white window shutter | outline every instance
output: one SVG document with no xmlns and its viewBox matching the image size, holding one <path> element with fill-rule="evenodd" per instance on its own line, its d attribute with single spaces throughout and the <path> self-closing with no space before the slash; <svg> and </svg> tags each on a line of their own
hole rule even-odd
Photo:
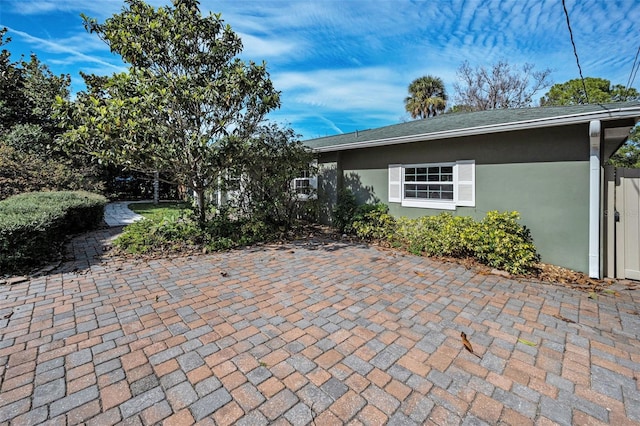
<svg viewBox="0 0 640 426">
<path fill-rule="evenodd" d="M 318 168 L 318 161 L 319 160 L 315 159 L 311 162 L 311 166 L 315 169 L 316 173 L 313 174 L 309 179 L 309 184 L 312 189 L 317 190 L 318 188 L 318 172 L 317 174 Z"/>
<path fill-rule="evenodd" d="M 388 202 L 392 202 L 399 203 L 402 201 L 402 166 L 397 164 L 393 164 L 388 166 L 389 179 L 388 180 Z"/>
<path fill-rule="evenodd" d="M 456 161 L 457 173 L 457 180 L 456 184 L 457 188 L 457 198 L 456 205 L 463 206 L 475 207 L 475 160 Z"/>
<path fill-rule="evenodd" d="M 318 178 L 316 174 L 308 179 L 310 188 L 317 190 L 318 188 Z"/>
</svg>

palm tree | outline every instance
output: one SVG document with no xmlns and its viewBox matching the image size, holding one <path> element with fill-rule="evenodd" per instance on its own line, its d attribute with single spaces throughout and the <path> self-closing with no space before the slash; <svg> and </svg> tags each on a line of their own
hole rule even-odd
<svg viewBox="0 0 640 426">
<path fill-rule="evenodd" d="M 413 119 L 417 118 L 424 119 L 445 111 L 447 98 L 442 78 L 427 75 L 416 79 L 409 85 L 408 90 L 410 95 L 405 100 L 405 108 L 411 115 Z"/>
</svg>

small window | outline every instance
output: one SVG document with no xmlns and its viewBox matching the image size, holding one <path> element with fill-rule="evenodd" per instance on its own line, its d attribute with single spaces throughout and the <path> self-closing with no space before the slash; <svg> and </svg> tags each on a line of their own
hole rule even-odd
<svg viewBox="0 0 640 426">
<path fill-rule="evenodd" d="M 296 194 L 301 195 L 305 195 L 307 196 L 311 194 L 313 190 L 313 188 L 311 184 L 311 180 L 307 177 L 303 178 L 298 178 L 294 179 L 294 190 Z M 307 174 L 306 172 L 302 174 Z"/>
<path fill-rule="evenodd" d="M 472 159 L 453 163 L 421 164 L 411 165 L 389 164 L 389 202 L 397 202 L 406 207 L 417 207 L 450 210 L 455 210 L 457 206 L 475 206 L 475 163 Z"/>
<path fill-rule="evenodd" d="M 453 166 L 448 165 L 446 166 L 412 167 L 406 167 L 404 170 L 404 199 L 429 200 L 445 200 L 450 201 L 454 200 L 453 170 Z"/>
<path fill-rule="evenodd" d="M 293 180 L 292 185 L 293 190 L 296 195 L 298 200 L 305 201 L 317 198 L 318 180 L 317 176 L 312 174 L 309 170 L 303 170 L 299 172 L 299 176 Z M 312 164 L 313 167 L 317 167 L 317 162 L 315 159 Z"/>
</svg>

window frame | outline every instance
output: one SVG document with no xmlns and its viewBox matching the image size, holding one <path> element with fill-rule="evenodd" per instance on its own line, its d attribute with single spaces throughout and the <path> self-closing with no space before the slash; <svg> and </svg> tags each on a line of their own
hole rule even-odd
<svg viewBox="0 0 640 426">
<path fill-rule="evenodd" d="M 456 170 L 455 163 L 439 163 L 435 164 L 415 164 L 403 165 L 402 170 L 402 198 L 404 202 L 410 204 L 417 203 L 421 205 L 425 203 L 435 202 L 445 204 L 455 202 L 456 189 L 455 186 L 455 176 Z M 447 185 L 451 187 L 451 199 L 437 198 L 430 198 L 408 197 L 406 194 L 410 185 L 440 185 L 440 194 L 442 194 L 442 186 Z M 451 167 L 451 180 L 447 180 L 429 181 L 429 169 L 438 168 L 438 175 L 442 176 L 442 168 Z M 425 176 L 425 180 L 407 180 L 407 172 L 410 168 L 414 170 L 413 177 Z M 425 173 L 418 173 L 418 169 L 425 169 Z M 416 192 L 420 190 L 415 189 Z"/>
<path fill-rule="evenodd" d="M 301 176 L 294 178 L 291 182 L 291 186 L 294 193 L 298 201 L 304 201 L 313 200 L 317 199 L 318 182 L 318 178 L 317 174 L 313 174 L 308 172 L 309 171 L 305 171 L 301 174 L 309 176 Z M 297 185 L 298 182 L 306 182 L 305 188 L 307 188 L 309 192 L 308 194 L 303 193 L 299 193 Z M 313 160 L 310 164 L 313 168 L 317 168 L 317 160 Z"/>
<path fill-rule="evenodd" d="M 399 203 L 404 207 L 428 208 L 442 210 L 456 210 L 457 207 L 462 206 L 475 207 L 475 160 L 461 160 L 463 161 L 428 163 L 396 164 L 389 164 L 389 202 Z M 406 169 L 427 168 L 427 175 L 429 167 L 452 167 L 452 181 L 438 181 L 433 183 L 438 185 L 447 184 L 451 184 L 453 188 L 453 199 L 449 200 L 437 199 L 424 199 L 405 197 L 405 189 L 407 184 L 422 183 L 428 184 L 430 181 L 406 181 Z M 460 167 L 471 167 L 464 170 L 463 176 L 460 175 Z M 467 199 L 461 199 L 461 188 L 463 188 L 464 195 Z M 399 174 L 393 170 L 399 170 Z"/>
</svg>

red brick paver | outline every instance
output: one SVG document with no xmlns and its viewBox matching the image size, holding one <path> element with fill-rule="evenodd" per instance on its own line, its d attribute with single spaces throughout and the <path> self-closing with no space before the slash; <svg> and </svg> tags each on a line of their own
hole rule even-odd
<svg viewBox="0 0 640 426">
<path fill-rule="evenodd" d="M 0 286 L 0 425 L 11 424 L 222 424 L 503 424 L 640 424 L 640 293 L 618 285 L 616 293 L 602 293 L 596 298 L 564 287 L 481 274 L 457 265 L 362 245 L 316 241 L 254 247 L 225 253 L 150 260 L 127 260 L 107 256 L 102 247 L 118 230 L 109 229 L 78 237 L 68 250 L 72 259 L 49 274 L 16 284 Z M 462 349 L 460 331 L 467 333 L 481 359 Z"/>
</svg>

